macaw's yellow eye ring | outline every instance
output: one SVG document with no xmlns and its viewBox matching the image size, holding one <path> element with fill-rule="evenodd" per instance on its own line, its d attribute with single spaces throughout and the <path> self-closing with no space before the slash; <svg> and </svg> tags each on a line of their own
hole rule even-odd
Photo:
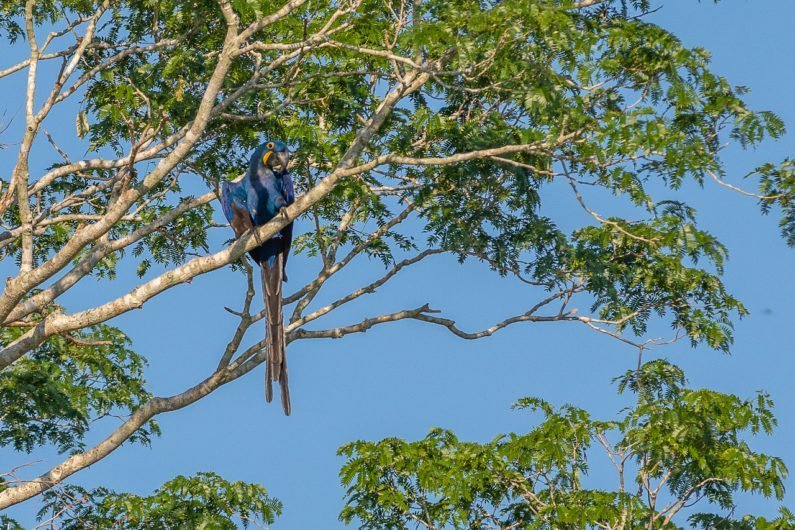
<svg viewBox="0 0 795 530">
<path fill-rule="evenodd" d="M 267 149 L 269 149 L 269 150 L 274 148 L 274 143 L 272 142 L 268 142 L 266 145 Z"/>
</svg>

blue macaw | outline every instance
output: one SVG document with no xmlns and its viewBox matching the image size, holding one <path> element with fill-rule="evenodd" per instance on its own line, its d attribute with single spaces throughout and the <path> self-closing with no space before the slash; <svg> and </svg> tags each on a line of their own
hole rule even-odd
<svg viewBox="0 0 795 530">
<path fill-rule="evenodd" d="M 239 181 L 224 181 L 221 185 L 221 201 L 224 214 L 230 223 L 237 238 L 249 230 L 267 223 L 295 200 L 293 182 L 287 170 L 290 152 L 282 141 L 267 141 L 259 146 L 252 155 L 247 173 Z M 260 267 L 265 303 L 266 333 L 268 337 L 268 357 L 266 365 L 266 401 L 271 402 L 273 397 L 272 382 L 278 380 L 281 390 L 281 399 L 285 414 L 289 415 L 291 410 L 288 383 L 288 376 L 285 353 L 285 340 L 282 307 L 282 282 L 287 280 L 285 269 L 292 239 L 293 224 L 289 223 L 270 239 L 251 250 L 249 254 Z"/>
</svg>

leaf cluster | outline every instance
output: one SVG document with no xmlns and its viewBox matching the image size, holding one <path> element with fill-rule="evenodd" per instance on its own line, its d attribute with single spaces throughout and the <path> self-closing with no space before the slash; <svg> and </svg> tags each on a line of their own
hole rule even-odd
<svg viewBox="0 0 795 530">
<path fill-rule="evenodd" d="M 38 446 L 52 444 L 61 452 L 81 450 L 84 446 L 83 440 L 92 423 L 104 418 L 130 414 L 151 397 L 146 389 L 143 371 L 146 364 L 145 359 L 130 349 L 130 339 L 117 328 L 106 325 L 97 325 L 66 337 L 54 336 L 27 356 L 0 373 L 0 446 L 8 446 L 18 451 L 31 452 Z M 153 421 L 134 434 L 130 441 L 148 444 L 152 436 L 159 433 L 157 423 Z M 0 334 L 2 344 L 8 344 L 26 329 L 5 327 Z"/>
<path fill-rule="evenodd" d="M 116 493 L 104 487 L 89 490 L 76 486 L 67 486 L 44 493 L 44 505 L 39 513 L 39 519 L 57 518 L 60 530 L 108 529 L 135 530 L 143 528 L 153 528 L 165 530 L 190 529 L 234 530 L 239 528 L 260 527 L 264 524 L 272 524 L 282 510 L 281 502 L 270 497 L 261 485 L 239 482 L 230 482 L 213 473 L 200 472 L 190 477 L 178 476 L 165 483 L 150 496 L 142 496 L 126 493 Z"/>
<path fill-rule="evenodd" d="M 347 459 L 339 475 L 347 489 L 346 504 L 339 518 L 362 528 L 554 528 L 677 528 L 686 521 L 694 528 L 789 528 L 793 521 L 786 509 L 776 522 L 750 516 L 735 523 L 732 518 L 737 493 L 750 492 L 781 500 L 787 471 L 780 459 L 752 450 L 747 438 L 761 432 L 770 433 L 775 424 L 769 398 L 763 393 L 749 400 L 713 391 L 687 388 L 681 370 L 666 361 L 652 361 L 618 379 L 620 392 L 632 391 L 635 403 L 623 411 L 618 420 L 599 421 L 584 410 L 570 405 L 557 408 L 538 398 L 523 398 L 515 407 L 540 414 L 540 422 L 528 432 L 502 435 L 487 443 L 464 442 L 447 430 L 433 429 L 423 440 L 412 442 L 391 438 L 376 442 L 357 441 L 342 447 L 339 453 Z M 589 472 L 602 458 L 616 471 L 612 487 L 606 477 L 591 478 Z"/>
</svg>

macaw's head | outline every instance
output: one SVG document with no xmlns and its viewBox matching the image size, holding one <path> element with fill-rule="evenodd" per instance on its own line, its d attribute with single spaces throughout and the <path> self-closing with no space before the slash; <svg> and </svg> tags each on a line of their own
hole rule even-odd
<svg viewBox="0 0 795 530">
<path fill-rule="evenodd" d="M 255 151 L 251 161 L 252 170 L 261 165 L 275 172 L 286 170 L 289 162 L 290 152 L 284 142 L 272 140 L 268 140 L 259 146 Z"/>
</svg>

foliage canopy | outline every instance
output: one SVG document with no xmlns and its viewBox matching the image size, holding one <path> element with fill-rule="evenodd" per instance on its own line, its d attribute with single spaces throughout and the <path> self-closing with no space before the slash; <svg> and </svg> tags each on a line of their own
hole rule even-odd
<svg viewBox="0 0 795 530">
<path fill-rule="evenodd" d="M 771 434 L 776 423 L 770 398 L 761 391 L 750 400 L 705 389 L 688 389 L 682 370 L 666 361 L 652 361 L 617 378 L 619 393 L 631 392 L 632 402 L 616 419 L 596 420 L 585 410 L 568 404 L 557 408 L 540 398 L 523 398 L 514 407 L 534 414 L 538 422 L 529 432 L 503 434 L 486 443 L 463 442 L 448 430 L 434 429 L 422 440 L 414 442 L 391 438 L 376 442 L 357 441 L 343 446 L 338 453 L 347 459 L 339 474 L 347 491 L 340 519 L 363 529 L 547 529 L 623 528 L 784 529 L 795 528 L 795 515 L 782 507 L 777 519 L 749 516 L 734 517 L 736 496 L 747 492 L 781 500 L 787 469 L 780 459 L 753 450 L 748 440 L 759 434 Z M 124 529 L 236 528 L 254 523 L 272 524 L 281 511 L 281 504 L 268 496 L 262 486 L 228 482 L 209 472 L 192 477 L 176 477 L 147 497 L 116 493 L 103 487 L 91 490 L 71 485 L 47 491 L 38 518 L 62 530 L 119 528 Z M 612 478 L 592 475 L 592 469 L 612 469 Z"/>
<path fill-rule="evenodd" d="M 245 252 L 295 218 L 305 230 L 295 242 L 300 259 L 318 263 L 318 275 L 284 299 L 293 309 L 287 321 L 288 341 L 341 337 L 405 318 L 440 326 L 462 338 L 476 339 L 521 322 L 571 322 L 601 332 L 642 351 L 656 344 L 647 330 L 664 322 L 677 339 L 729 352 L 733 321 L 748 312 L 721 282 L 727 248 L 699 223 L 682 187 L 715 182 L 735 190 L 722 157 L 728 145 L 750 148 L 785 131 L 776 114 L 748 108 L 745 92 L 711 70 L 708 51 L 683 45 L 675 35 L 648 20 L 650 0 L 210 0 L 173 1 L 26 0 L 0 6 L 0 36 L 12 50 L 26 50 L 19 62 L 0 70 L 0 83 L 27 74 L 23 117 L 4 132 L 20 137 L 6 147 L 12 169 L 0 179 L 0 258 L 11 273 L 0 296 L 0 444 L 24 453 L 51 444 L 68 457 L 32 481 L 5 474 L 0 509 L 36 497 L 129 442 L 150 443 L 158 414 L 188 406 L 257 367 L 264 359 L 263 343 L 242 347 L 247 331 L 260 320 Z M 343 519 L 358 518 L 367 525 L 407 524 L 405 507 L 418 500 L 435 505 L 429 519 L 442 524 L 484 524 L 472 503 L 486 503 L 501 516 L 528 522 L 543 512 L 565 524 L 595 524 L 631 508 L 631 521 L 654 517 L 655 509 L 621 491 L 603 494 L 580 487 L 586 453 L 564 454 L 553 444 L 548 462 L 536 462 L 522 453 L 547 429 L 561 429 L 558 444 L 585 444 L 614 431 L 624 440 L 604 448 L 612 455 L 644 445 L 637 475 L 664 481 L 672 499 L 700 495 L 726 509 L 736 488 L 779 497 L 783 468 L 779 461 L 751 452 L 737 436 L 746 430 L 769 430 L 773 422 L 766 397 L 756 404 L 705 391 L 686 391 L 675 368 L 659 362 L 622 381 L 639 396 L 638 407 L 618 423 L 593 422 L 578 408 L 553 409 L 541 401 L 523 401 L 546 414 L 540 430 L 482 445 L 462 443 L 442 430 L 414 444 L 396 441 L 348 446 L 344 481 L 352 487 Z M 113 320 L 176 286 L 228 265 L 241 271 L 242 310 L 216 368 L 202 382 L 171 397 L 151 396 L 144 379 L 145 362 Z M 373 293 L 404 270 L 442 252 L 487 263 L 495 274 L 512 277 L 531 301 L 526 312 L 472 333 L 425 305 L 389 313 L 379 310 L 347 325 L 312 328 L 343 305 Z M 220 180 L 239 177 L 251 150 L 266 137 L 285 139 L 294 152 L 290 169 L 302 194 L 284 217 L 228 245 L 228 230 L 212 214 Z M 207 517 L 244 517 L 251 511 L 267 523 L 279 510 L 262 491 L 205 475 L 166 484 L 151 498 L 72 489 L 68 495 L 87 495 L 102 517 L 115 517 L 118 502 L 136 503 L 140 519 L 161 517 L 180 481 L 191 491 L 245 492 L 246 502 Z M 746 176 L 763 213 L 778 214 L 783 237 L 795 245 L 795 162 L 786 160 L 749 169 Z M 497 464 L 521 474 L 547 465 L 576 506 L 602 506 L 574 514 L 514 498 L 520 488 L 543 487 L 535 482 L 506 486 Z M 384 263 L 360 288 L 330 302 L 318 303 L 324 286 L 359 255 Z M 64 299 L 76 284 L 116 281 L 127 270 L 136 269 L 139 282 L 123 295 L 108 300 L 101 288 L 88 308 L 69 308 Z M 473 473 L 454 484 L 433 483 L 434 475 L 469 454 Z M 367 462 L 368 454 L 415 455 L 428 450 L 439 458 L 391 463 Z M 120 415 L 124 416 L 103 441 L 87 448 L 85 433 Z M 649 422 L 683 421 L 684 430 L 651 436 Z M 75 133 L 46 130 L 64 112 L 74 117 Z M 376 494 L 398 471 L 408 477 L 383 499 Z M 600 215 L 588 205 L 610 196 L 613 215 Z M 429 480 L 428 497 L 411 498 L 417 481 Z M 704 514 L 695 524 L 730 527 Z M 569 210 L 549 202 L 569 192 Z M 695 488 L 703 476 L 720 478 Z M 54 511 L 62 500 L 47 494 Z"/>
</svg>

